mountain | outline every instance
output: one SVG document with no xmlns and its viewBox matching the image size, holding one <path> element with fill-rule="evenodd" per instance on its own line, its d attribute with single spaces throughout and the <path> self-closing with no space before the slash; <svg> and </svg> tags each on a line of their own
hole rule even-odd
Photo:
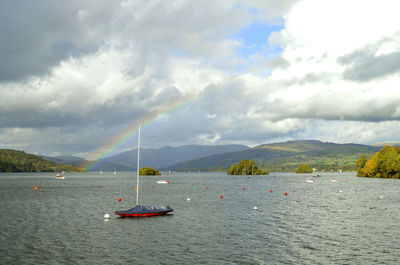
<svg viewBox="0 0 400 265">
<path fill-rule="evenodd" d="M 391 146 L 399 146 L 400 148 L 400 143 L 398 142 L 394 142 L 390 143 L 376 143 L 371 146 L 375 146 L 378 147 Z"/>
<path fill-rule="evenodd" d="M 72 161 L 80 161 L 84 160 L 84 158 L 72 156 L 59 156 L 53 157 L 41 155 L 39 156 L 47 160 L 57 163 L 62 163 L 67 164 L 71 162 Z"/>
<path fill-rule="evenodd" d="M 320 170 L 336 170 L 340 169 L 345 170 L 355 170 L 355 163 L 358 157 L 362 154 L 373 154 L 381 148 L 372 146 L 355 144 L 340 144 L 317 141 L 318 140 L 300 140 L 298 141 L 290 141 L 282 143 L 264 144 L 250 149 L 227 153 L 214 155 L 183 162 L 165 168 L 165 169 L 181 171 L 225 171 L 233 164 L 237 163 L 244 159 L 249 159 L 254 161 L 260 166 L 270 171 L 293 171 L 300 165 L 305 163 Z"/>
<path fill-rule="evenodd" d="M 185 161 L 217 154 L 232 152 L 249 149 L 249 147 L 242 145 L 184 145 L 186 146 L 174 147 L 169 147 L 169 146 L 157 149 L 149 149 L 141 148 L 140 155 L 141 167 L 145 167 L 164 168 Z M 136 170 L 137 158 L 137 149 L 133 149 L 104 159 L 95 165 L 97 166 L 90 170 L 97 171 L 101 169 L 104 171 L 110 171 L 116 168 L 120 171 L 129 170 Z"/>
<path fill-rule="evenodd" d="M 0 149 L 0 172 L 44 172 L 67 171 L 82 171 L 83 169 L 69 165 L 61 164 L 48 160 L 36 155 L 26 153 L 22 151 L 13 150 L 7 149 Z"/>
</svg>

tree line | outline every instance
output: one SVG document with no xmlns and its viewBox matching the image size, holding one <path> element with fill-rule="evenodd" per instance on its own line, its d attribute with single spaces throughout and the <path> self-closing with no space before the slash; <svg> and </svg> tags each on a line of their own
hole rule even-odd
<svg viewBox="0 0 400 265">
<path fill-rule="evenodd" d="M 76 167 L 71 165 L 59 164 L 53 162 L 32 154 L 28 154 L 23 151 L 12 150 L 8 149 L 0 149 L 0 172 L 47 172 L 70 171 L 83 171 L 86 169 Z"/>
</svg>

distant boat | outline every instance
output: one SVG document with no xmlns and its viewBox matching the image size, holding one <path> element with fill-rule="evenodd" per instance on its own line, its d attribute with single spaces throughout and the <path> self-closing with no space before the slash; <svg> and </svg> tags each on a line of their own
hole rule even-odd
<svg viewBox="0 0 400 265">
<path fill-rule="evenodd" d="M 103 174 L 103 172 L 101 168 L 99 173 L 102 174 Z"/>
<path fill-rule="evenodd" d="M 160 184 L 168 184 L 171 182 L 167 180 L 158 180 L 157 183 Z"/>
<path fill-rule="evenodd" d="M 141 124 L 139 125 L 138 138 L 138 144 L 137 167 L 137 185 L 135 191 L 136 189 L 136 206 L 133 208 L 128 210 L 116 211 L 114 213 L 123 217 L 144 217 L 151 216 L 164 215 L 174 210 L 171 207 L 167 206 L 140 206 L 139 203 L 139 186 L 140 156 L 140 138 Z"/>
<path fill-rule="evenodd" d="M 314 181 L 313 179 L 306 179 L 306 182 L 311 183 L 315 182 Z"/>
<path fill-rule="evenodd" d="M 60 172 L 62 173 L 59 173 L 56 175 L 56 179 L 65 179 L 64 171 Z"/>
<path fill-rule="evenodd" d="M 339 182 L 339 180 L 335 179 L 330 179 L 330 182 L 334 182 L 335 183 Z"/>
<path fill-rule="evenodd" d="M 113 174 L 113 175 L 117 175 L 117 172 L 115 168 Z"/>
</svg>

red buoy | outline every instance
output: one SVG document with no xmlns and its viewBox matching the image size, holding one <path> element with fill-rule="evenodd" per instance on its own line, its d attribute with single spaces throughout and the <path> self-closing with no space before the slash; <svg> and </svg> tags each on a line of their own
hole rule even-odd
<svg viewBox="0 0 400 265">
<path fill-rule="evenodd" d="M 39 184 L 38 188 L 40 189 L 41 187 Z"/>
<path fill-rule="evenodd" d="M 98 186 L 101 188 L 102 188 L 102 185 Z"/>
<path fill-rule="evenodd" d="M 208 189 L 208 186 L 206 186 L 206 189 Z"/>
<path fill-rule="evenodd" d="M 119 202 L 121 202 L 121 198 L 119 196 L 118 201 Z"/>
<path fill-rule="evenodd" d="M 222 195 L 219 197 L 222 199 L 225 197 Z"/>
<path fill-rule="evenodd" d="M 243 186 L 243 190 L 246 190 L 245 186 L 244 188 Z"/>
<path fill-rule="evenodd" d="M 287 195 L 288 193 L 286 191 L 284 195 Z"/>
<path fill-rule="evenodd" d="M 154 188 L 154 186 L 151 187 Z"/>
<path fill-rule="evenodd" d="M 271 193 L 274 191 L 271 189 L 270 192 Z"/>
</svg>

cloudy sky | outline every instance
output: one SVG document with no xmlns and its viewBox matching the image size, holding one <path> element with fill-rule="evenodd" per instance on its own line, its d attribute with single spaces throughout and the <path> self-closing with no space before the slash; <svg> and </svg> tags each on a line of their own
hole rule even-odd
<svg viewBox="0 0 400 265">
<path fill-rule="evenodd" d="M 177 146 L 187 144 L 245 144 L 251 146 L 266 143 L 298 139 L 315 139 L 340 143 L 370 143 L 400 141 L 400 20 L 398 14 L 400 2 L 395 0 L 340 0 L 332 1 L 310 0 L 251 0 L 245 1 L 205 0 L 201 1 L 179 0 L 82 0 L 60 1 L 47 0 L 31 1 L 14 0 L 0 2 L 0 147 L 47 155 L 75 155 L 93 159 L 113 148 L 114 153 L 137 146 L 135 130 L 141 119 L 145 122 L 142 145 L 148 147 Z"/>
</svg>

